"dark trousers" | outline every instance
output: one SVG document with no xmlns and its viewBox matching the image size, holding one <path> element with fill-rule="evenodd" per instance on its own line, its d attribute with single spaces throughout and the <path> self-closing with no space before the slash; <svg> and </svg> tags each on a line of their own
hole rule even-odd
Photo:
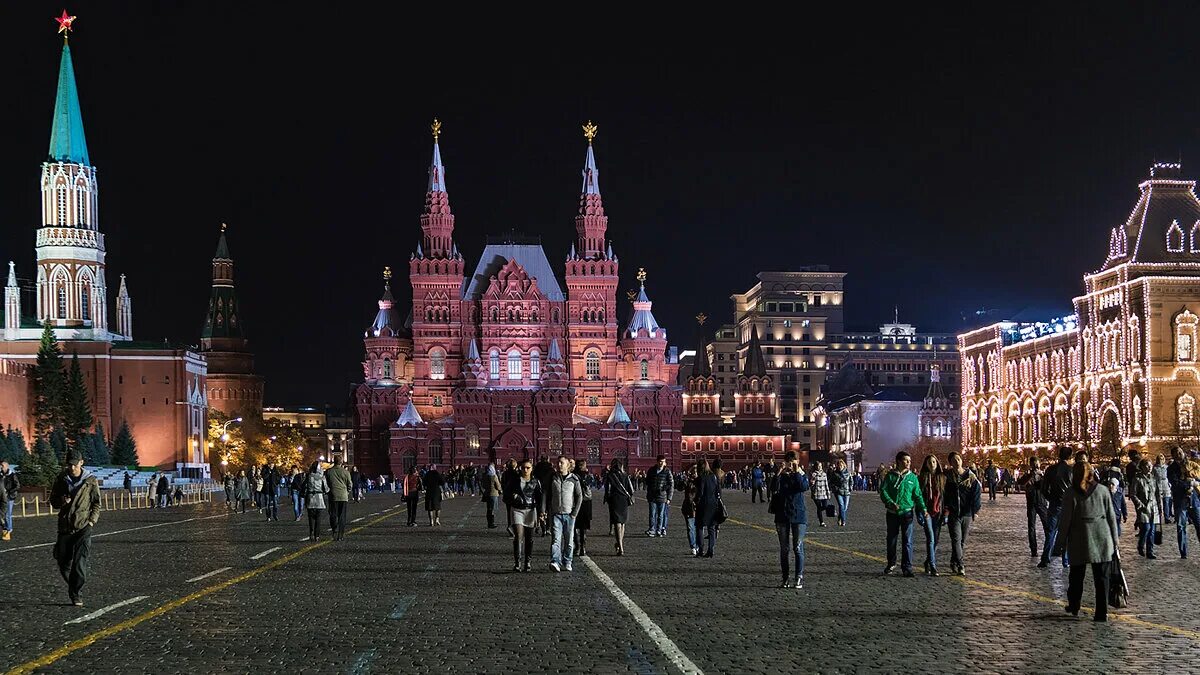
<svg viewBox="0 0 1200 675">
<path fill-rule="evenodd" d="M 887 531 L 887 567 L 894 567 L 896 562 L 897 538 L 901 540 L 902 549 L 901 566 L 902 571 L 908 572 L 912 570 L 912 542 L 914 515 L 912 511 L 900 514 L 890 512 L 886 513 Z"/>
<path fill-rule="evenodd" d="M 703 554 L 710 557 L 715 554 L 715 549 L 718 531 L 716 525 L 703 526 L 697 526 L 698 539 L 700 539 L 699 534 L 702 529 L 704 531 L 707 542 L 707 549 Z M 700 549 L 704 549 L 704 541 L 700 540 Z"/>
<path fill-rule="evenodd" d="M 415 524 L 419 499 L 419 495 L 413 494 L 405 498 L 405 501 L 407 509 L 407 524 L 411 525 Z"/>
<path fill-rule="evenodd" d="M 1036 505 L 1027 502 L 1027 533 L 1031 556 L 1038 556 L 1037 530 L 1037 526 L 1040 519 L 1044 531 L 1045 530 L 1046 518 L 1045 512 Z"/>
<path fill-rule="evenodd" d="M 752 503 L 764 501 L 763 492 L 764 488 L 760 485 L 756 485 L 752 487 L 751 497 Z"/>
<path fill-rule="evenodd" d="M 527 527 L 519 526 L 514 528 L 515 533 L 513 539 L 513 551 L 515 564 L 528 564 L 532 556 L 533 538 L 533 528 Z"/>
<path fill-rule="evenodd" d="M 487 526 L 491 528 L 495 527 L 495 511 L 499 501 L 499 497 L 486 497 L 486 512 Z"/>
<path fill-rule="evenodd" d="M 989 500 L 995 500 L 996 496 L 996 482 L 992 480 L 988 480 L 987 484 L 989 496 Z"/>
<path fill-rule="evenodd" d="M 1106 618 L 1109 589 L 1109 578 L 1110 562 L 1090 563 L 1096 592 L 1095 617 L 1099 619 Z M 1083 589 L 1083 582 L 1088 563 L 1070 564 L 1068 592 L 1067 596 L 1069 610 L 1078 610 L 1082 599 Z"/>
<path fill-rule="evenodd" d="M 952 515 L 946 519 L 951 542 L 951 568 L 965 566 L 965 543 L 973 520 L 972 516 L 966 515 L 961 516 Z"/>
<path fill-rule="evenodd" d="M 334 540 L 341 540 L 344 536 L 346 527 L 348 503 L 347 501 L 333 501 L 332 504 L 331 514 L 333 522 Z"/>
<path fill-rule="evenodd" d="M 814 503 L 816 507 L 819 523 L 824 525 L 824 522 L 828 501 L 827 499 L 814 499 Z"/>
<path fill-rule="evenodd" d="M 321 526 L 321 513 L 323 509 L 316 509 L 310 508 L 307 509 L 309 532 L 309 536 L 310 540 L 314 540 L 319 539 L 319 537 Z"/>
<path fill-rule="evenodd" d="M 53 552 L 61 575 L 68 584 L 69 597 L 73 600 L 78 599 L 82 588 L 86 582 L 89 570 L 88 559 L 90 552 L 90 544 L 91 526 L 87 526 L 76 532 L 72 533 L 59 533 Z"/>
<path fill-rule="evenodd" d="M 267 520 L 278 520 L 278 500 L 276 492 L 273 489 L 264 493 L 263 505 L 266 511 Z"/>
</svg>

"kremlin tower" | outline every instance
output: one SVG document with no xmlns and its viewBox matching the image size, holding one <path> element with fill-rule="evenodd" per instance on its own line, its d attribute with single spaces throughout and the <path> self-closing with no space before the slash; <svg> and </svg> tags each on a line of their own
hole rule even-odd
<svg viewBox="0 0 1200 675">
<path fill-rule="evenodd" d="M 232 418 L 239 417 L 262 418 L 264 380 L 254 373 L 254 355 L 250 350 L 238 304 L 233 277 L 233 262 L 226 239 L 226 225 L 222 224 L 216 251 L 213 258 L 212 288 L 209 305 L 201 335 L 201 352 L 208 362 L 208 400 L 210 406 Z"/>
</svg>

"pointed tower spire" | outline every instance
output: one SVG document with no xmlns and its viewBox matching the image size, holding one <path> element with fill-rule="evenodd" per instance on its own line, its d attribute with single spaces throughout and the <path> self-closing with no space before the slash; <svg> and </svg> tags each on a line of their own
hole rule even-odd
<svg viewBox="0 0 1200 675">
<path fill-rule="evenodd" d="M 641 330 L 645 330 L 649 337 L 666 337 L 666 331 L 658 325 L 656 320 L 652 313 L 652 302 L 646 293 L 645 287 L 646 271 L 640 268 L 637 276 L 640 286 L 638 294 L 633 302 L 634 310 L 630 323 L 626 330 L 629 337 L 636 338 Z"/>
<path fill-rule="evenodd" d="M 701 313 L 696 316 L 698 324 L 698 344 L 692 372 L 694 377 L 710 377 L 712 373 L 711 365 L 708 358 L 707 346 L 708 342 L 707 337 L 707 332 L 704 327 L 704 323 L 708 317 L 705 314 Z"/>
<path fill-rule="evenodd" d="M 548 360 L 552 362 L 561 362 L 563 358 L 558 339 L 556 338 L 552 338 L 549 347 Z"/>
<path fill-rule="evenodd" d="M 123 273 L 120 277 L 116 308 L 117 310 L 117 333 L 125 339 L 132 340 L 132 313 L 131 300 L 127 288 L 126 277 Z"/>
<path fill-rule="evenodd" d="M 5 317 L 4 335 L 6 340 L 14 340 L 19 338 L 21 316 L 20 297 L 15 271 L 15 263 L 10 260 L 8 272 L 7 283 L 5 289 L 5 303 L 4 307 Z"/>
<path fill-rule="evenodd" d="M 590 121 L 583 126 L 584 135 L 588 142 L 584 168 L 582 172 L 583 180 L 581 191 L 579 212 L 576 218 L 576 226 L 580 255 L 586 259 L 596 259 L 603 256 L 607 221 L 604 211 L 598 181 L 598 171 L 594 157 L 593 142 L 599 128 Z"/>
<path fill-rule="evenodd" d="M 73 66 L 70 50 L 64 39 L 60 64 L 58 84 L 48 157 L 49 161 L 66 162 L 90 166 Z M 60 31 L 66 36 L 74 17 L 69 17 L 65 24 L 60 17 Z"/>
<path fill-rule="evenodd" d="M 445 180 L 445 170 L 440 153 L 439 141 L 442 124 L 436 117 L 431 125 L 433 140 L 433 153 L 430 167 L 425 207 L 421 220 L 424 247 L 431 259 L 454 257 L 455 248 L 453 240 L 454 217 L 450 208 Z"/>
<path fill-rule="evenodd" d="M 399 335 L 401 329 L 399 318 L 394 309 L 394 299 L 390 286 L 392 275 L 391 267 L 385 267 L 383 272 L 384 286 L 384 291 L 378 303 L 378 312 L 371 326 L 368 330 L 366 337 L 391 337 Z"/>
<path fill-rule="evenodd" d="M 743 368 L 742 375 L 748 377 L 762 377 L 766 375 L 766 367 L 761 345 L 756 324 L 752 328 L 751 337 L 747 349 L 745 364 Z"/>
<path fill-rule="evenodd" d="M 202 351 L 213 350 L 213 340 L 223 341 L 220 351 L 242 351 L 247 347 L 234 286 L 233 271 L 234 263 L 231 257 L 226 237 L 227 224 L 222 223 L 217 245 L 212 262 L 212 289 L 210 299 L 210 304 L 202 334 Z"/>
</svg>

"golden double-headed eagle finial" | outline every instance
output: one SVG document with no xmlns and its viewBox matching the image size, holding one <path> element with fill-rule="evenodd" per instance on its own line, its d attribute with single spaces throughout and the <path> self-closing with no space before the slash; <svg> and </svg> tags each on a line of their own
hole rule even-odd
<svg viewBox="0 0 1200 675">
<path fill-rule="evenodd" d="M 431 130 L 434 141 L 437 142 L 439 138 L 441 131 L 441 123 L 439 119 L 435 117 L 431 125 Z"/>
<path fill-rule="evenodd" d="M 225 232 L 227 228 L 227 224 L 223 222 L 222 221 L 220 229 L 223 234 Z"/>
<path fill-rule="evenodd" d="M 590 119 L 582 128 L 584 135 L 590 145 L 596 136 L 598 129 L 597 125 L 593 124 Z"/>
<path fill-rule="evenodd" d="M 631 290 L 627 290 L 627 299 L 631 302 L 636 299 L 638 294 L 637 291 Z"/>
<path fill-rule="evenodd" d="M 390 266 L 385 266 L 383 272 L 383 277 L 385 281 L 389 281 L 392 277 L 392 270 Z"/>
<path fill-rule="evenodd" d="M 636 278 L 640 283 L 644 284 L 647 277 L 647 275 L 644 268 L 639 268 Z"/>
<path fill-rule="evenodd" d="M 703 325 L 708 317 L 702 312 L 694 316 L 699 325 Z"/>
</svg>

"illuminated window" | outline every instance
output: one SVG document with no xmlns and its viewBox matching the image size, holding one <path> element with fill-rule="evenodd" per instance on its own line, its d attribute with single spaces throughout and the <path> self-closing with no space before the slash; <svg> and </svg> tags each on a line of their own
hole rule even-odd
<svg viewBox="0 0 1200 675">
<path fill-rule="evenodd" d="M 730 450 L 730 445 L 729 441 L 723 441 L 722 444 L 722 451 L 727 452 Z"/>
<path fill-rule="evenodd" d="M 1200 221 L 1196 221 L 1190 230 L 1189 235 L 1189 251 L 1192 253 L 1200 253 Z"/>
<path fill-rule="evenodd" d="M 430 373 L 432 379 L 445 379 L 445 352 L 439 348 L 433 350 L 430 354 Z"/>
<path fill-rule="evenodd" d="M 752 442 L 752 451 L 756 453 L 759 451 L 759 442 L 756 440 Z"/>
<path fill-rule="evenodd" d="M 516 350 L 511 350 L 507 356 L 507 376 L 509 380 L 518 380 L 522 379 L 522 361 L 520 352 Z"/>
<path fill-rule="evenodd" d="M 700 451 L 702 447 L 701 441 L 695 441 L 694 444 L 694 450 L 696 451 Z"/>
<path fill-rule="evenodd" d="M 588 406 L 595 407 L 599 405 L 597 396 L 588 396 Z"/>
<path fill-rule="evenodd" d="M 1173 221 L 1166 234 L 1166 246 L 1168 252 L 1180 253 L 1184 251 L 1183 244 L 1184 234 L 1177 221 Z"/>
<path fill-rule="evenodd" d="M 1185 363 L 1195 363 L 1195 349 L 1197 324 L 1200 319 L 1187 309 L 1175 317 L 1176 330 L 1175 351 L 1177 361 Z"/>
<path fill-rule="evenodd" d="M 647 457 L 651 455 L 653 446 L 652 431 L 648 429 L 641 431 L 639 440 L 638 453 L 640 457 Z"/>
<path fill-rule="evenodd" d="M 392 378 L 392 363 L 389 357 L 384 357 L 382 365 L 382 376 L 384 379 L 388 379 Z"/>
<path fill-rule="evenodd" d="M 492 349 L 489 354 L 489 375 L 490 379 L 499 379 L 500 375 L 500 359 L 498 350 Z"/>
<path fill-rule="evenodd" d="M 1195 399 L 1186 393 L 1177 398 L 1177 421 L 1179 431 L 1190 431 L 1194 429 L 1194 417 Z"/>
<path fill-rule="evenodd" d="M 540 353 L 536 350 L 532 350 L 530 357 L 530 379 L 536 379 L 540 378 Z"/>
<path fill-rule="evenodd" d="M 600 356 L 599 352 L 594 350 L 588 352 L 586 356 L 586 374 L 589 379 L 595 379 L 599 377 L 600 373 Z"/>
<path fill-rule="evenodd" d="M 648 362 L 643 359 L 640 363 L 640 380 L 648 380 Z"/>
<path fill-rule="evenodd" d="M 64 179 L 60 178 L 55 188 L 57 207 L 56 220 L 56 224 L 62 227 L 69 227 L 68 216 L 68 189 Z"/>
<path fill-rule="evenodd" d="M 81 290 L 81 313 L 82 319 L 86 321 L 91 319 L 90 304 L 90 297 L 89 287 L 85 285 Z"/>
<path fill-rule="evenodd" d="M 433 405 L 436 407 L 441 407 L 443 404 L 443 399 L 442 395 L 433 395 Z"/>
<path fill-rule="evenodd" d="M 478 426 L 474 424 L 468 424 L 466 428 L 466 439 L 468 448 L 474 450 L 478 449 L 480 446 L 480 439 Z"/>
<path fill-rule="evenodd" d="M 67 295 L 65 285 L 65 283 L 60 282 L 57 288 L 57 318 L 64 319 L 67 317 Z"/>
<path fill-rule="evenodd" d="M 594 465 L 599 463 L 600 459 L 600 443 L 599 439 L 591 439 L 587 441 L 587 449 L 588 461 Z"/>
</svg>

